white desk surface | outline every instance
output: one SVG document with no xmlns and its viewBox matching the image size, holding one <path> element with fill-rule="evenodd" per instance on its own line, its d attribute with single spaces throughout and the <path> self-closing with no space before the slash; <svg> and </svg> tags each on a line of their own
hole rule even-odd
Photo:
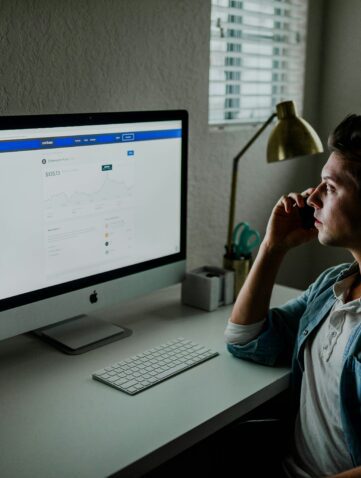
<svg viewBox="0 0 361 478">
<path fill-rule="evenodd" d="M 173 286 L 122 306 L 122 310 L 107 311 L 102 317 L 133 329 L 133 334 L 129 337 L 78 356 L 69 356 L 30 336 L 20 336 L 0 342 L 0 474 L 1 478 L 104 477 L 117 473 L 117 476 L 138 476 L 226 425 L 276 395 L 288 387 L 289 369 L 256 365 L 233 357 L 226 349 L 223 337 L 225 325 L 231 311 L 231 306 L 222 307 L 213 312 L 207 312 L 180 304 L 180 286 Z M 96 370 L 163 343 L 180 335 L 216 349 L 221 355 L 210 360 L 136 395 L 131 396 L 92 379 L 91 375 Z M 298 290 L 276 285 L 271 305 L 279 305 L 299 294 Z"/>
</svg>

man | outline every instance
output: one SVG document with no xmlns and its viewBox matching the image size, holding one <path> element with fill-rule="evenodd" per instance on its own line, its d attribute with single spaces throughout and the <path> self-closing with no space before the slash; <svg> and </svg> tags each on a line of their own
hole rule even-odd
<svg viewBox="0 0 361 478">
<path fill-rule="evenodd" d="M 361 256 L 361 116 L 351 115 L 344 119 L 331 135 L 328 142 L 331 153 L 323 168 L 319 185 L 302 193 L 292 193 L 281 198 L 273 209 L 264 239 L 249 275 L 237 298 L 225 334 L 229 351 L 237 357 L 269 365 L 284 363 L 292 364 L 292 390 L 296 414 L 292 451 L 282 464 L 288 477 L 312 477 L 331 476 L 339 478 L 361 477 L 361 278 L 360 274 Z M 318 237 L 320 244 L 346 248 L 355 259 L 354 264 L 344 264 L 326 270 L 301 296 L 279 308 L 269 310 L 270 298 L 280 264 L 288 251 L 294 247 Z M 299 211 L 306 203 L 314 208 L 315 226 L 311 229 L 303 229 Z"/>
</svg>

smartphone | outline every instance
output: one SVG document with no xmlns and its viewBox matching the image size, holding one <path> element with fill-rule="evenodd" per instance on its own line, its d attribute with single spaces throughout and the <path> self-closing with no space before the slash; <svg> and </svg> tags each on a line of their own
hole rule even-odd
<svg viewBox="0 0 361 478">
<path fill-rule="evenodd" d="M 308 229 L 313 228 L 315 220 L 314 215 L 314 208 L 310 206 L 306 203 L 305 206 L 301 208 L 299 208 L 299 213 L 300 215 L 303 228 Z"/>
</svg>

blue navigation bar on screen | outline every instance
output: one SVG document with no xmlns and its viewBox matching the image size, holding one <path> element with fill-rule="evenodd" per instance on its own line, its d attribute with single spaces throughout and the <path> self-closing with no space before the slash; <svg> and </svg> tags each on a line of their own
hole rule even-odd
<svg viewBox="0 0 361 478">
<path fill-rule="evenodd" d="M 167 130 L 143 131 L 86 135 L 69 136 L 65 137 L 51 137 L 45 138 L 9 140 L 0 141 L 0 153 L 20 151 L 31 150 L 38 150 L 73 147 L 120 143 L 125 143 L 141 141 L 157 140 L 177 138 L 181 138 L 182 134 L 182 129 L 171 129 Z"/>
</svg>

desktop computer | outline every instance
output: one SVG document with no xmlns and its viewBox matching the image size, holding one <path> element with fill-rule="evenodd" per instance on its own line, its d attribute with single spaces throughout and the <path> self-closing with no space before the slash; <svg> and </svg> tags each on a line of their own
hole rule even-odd
<svg viewBox="0 0 361 478">
<path fill-rule="evenodd" d="M 71 353 L 80 353 L 100 344 L 129 335 L 129 330 L 88 318 L 89 313 L 182 281 L 185 274 L 188 116 L 185 110 L 140 112 L 12 116 L 0 118 L 0 223 L 3 231 L 0 237 L 1 256 L 0 305 L 0 340 L 31 331 Z"/>
</svg>

